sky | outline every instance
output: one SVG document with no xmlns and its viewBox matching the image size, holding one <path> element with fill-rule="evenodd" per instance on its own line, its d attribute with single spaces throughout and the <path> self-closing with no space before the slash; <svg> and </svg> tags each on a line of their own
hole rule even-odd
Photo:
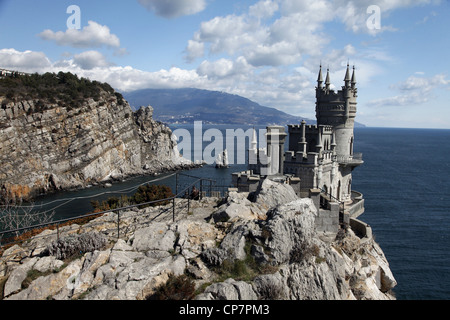
<svg viewBox="0 0 450 320">
<path fill-rule="evenodd" d="M 146 88 L 195 88 L 220 91 L 243 96 L 265 106 L 273 107 L 290 114 L 315 120 L 315 89 L 320 64 L 325 72 L 329 69 L 333 89 L 342 87 L 347 65 L 355 66 L 358 91 L 358 111 L 356 121 L 372 127 L 450 128 L 450 36 L 450 0 L 366 0 L 354 1 L 332 0 L 173 0 L 69 0 L 0 0 L 0 68 L 39 73 L 64 71 L 75 73 L 83 77 L 108 83 L 121 93 Z"/>
</svg>

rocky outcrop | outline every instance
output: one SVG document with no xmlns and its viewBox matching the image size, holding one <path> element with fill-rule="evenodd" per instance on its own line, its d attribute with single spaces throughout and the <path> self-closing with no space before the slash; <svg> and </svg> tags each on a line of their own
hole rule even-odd
<svg viewBox="0 0 450 320">
<path fill-rule="evenodd" d="M 3 299 L 107 299 L 144 299 L 153 294 L 158 286 L 164 285 L 171 275 L 188 274 L 198 288 L 205 288 L 194 298 L 198 300 L 236 299 L 394 299 L 391 291 L 396 283 L 382 250 L 372 238 L 360 238 L 349 228 L 340 230 L 331 240 L 322 240 L 315 228 L 316 208 L 310 199 L 292 199 L 269 190 L 287 188 L 284 184 L 277 186 L 267 183 L 251 198 L 260 202 L 244 201 L 245 193 L 231 193 L 221 206 L 217 198 L 205 198 L 200 201 L 191 201 L 190 213 L 182 210 L 186 200 L 177 199 L 176 210 L 181 212 L 173 222 L 171 214 L 165 215 L 161 213 L 171 209 L 170 205 L 121 213 L 121 238 L 117 241 L 116 215 L 111 213 L 82 226 L 74 225 L 59 229 L 59 239 L 72 239 L 74 235 L 100 233 L 109 239 L 104 247 L 95 247 L 77 257 L 63 262 L 43 248 L 56 241 L 56 233 L 47 231 L 20 246 L 15 246 L 6 250 L 0 260 L 0 283 L 4 284 Z M 228 204 L 238 213 L 228 219 L 213 219 L 218 212 L 223 212 Z M 248 214 L 249 208 L 265 211 L 263 219 Z"/>
<path fill-rule="evenodd" d="M 102 90 L 96 99 L 86 98 L 75 107 L 41 100 L 24 100 L 3 104 L 0 110 L 0 160 L 2 164 L 0 168 L 0 189 L 11 198 L 23 198 L 55 190 L 84 187 L 133 175 L 159 173 L 188 165 L 190 162 L 182 158 L 176 148 L 176 143 L 173 139 L 171 130 L 166 126 L 153 120 L 151 107 L 143 108 L 134 113 L 127 102 L 121 99 L 116 95 Z"/>
</svg>

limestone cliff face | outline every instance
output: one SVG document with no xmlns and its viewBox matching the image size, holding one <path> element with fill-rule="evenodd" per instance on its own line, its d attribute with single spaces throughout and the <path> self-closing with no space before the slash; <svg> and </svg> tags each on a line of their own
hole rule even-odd
<svg viewBox="0 0 450 320">
<path fill-rule="evenodd" d="M 0 189 L 10 197 L 27 197 L 53 190 L 81 187 L 105 181 L 143 173 L 156 173 L 169 169 L 173 169 L 186 163 L 174 149 L 175 143 L 172 139 L 172 132 L 167 126 L 152 120 L 152 107 L 142 108 L 134 114 L 127 102 L 108 92 L 102 90 L 97 100 L 86 98 L 75 107 L 46 102 L 42 105 L 42 100 L 25 100 L 4 104 L 0 111 Z"/>
<path fill-rule="evenodd" d="M 64 265 L 63 258 L 46 250 L 50 244 L 58 243 L 56 231 L 45 231 L 29 241 L 6 249 L 0 258 L 0 289 L 3 282 L 3 298 L 9 300 L 72 299 L 103 300 L 127 300 L 144 299 L 154 293 L 157 287 L 166 283 L 170 274 L 179 275 L 188 274 L 200 292 L 193 298 L 199 300 L 246 300 L 267 299 L 295 300 L 299 299 L 316 300 L 394 299 L 391 290 L 396 283 L 383 252 L 373 238 L 360 238 L 349 228 L 325 239 L 315 228 L 316 208 L 310 199 L 289 199 L 290 186 L 265 184 L 255 202 L 243 200 L 243 194 L 231 192 L 223 205 L 217 206 L 218 198 L 205 198 L 200 201 L 191 201 L 190 213 L 186 213 L 186 200 L 176 199 L 176 220 L 172 221 L 171 206 L 126 211 L 121 213 L 121 239 L 117 240 L 117 217 L 113 212 L 83 225 L 74 225 L 60 228 L 59 237 L 64 245 L 56 248 L 67 248 L 81 237 L 91 234 L 90 242 L 100 244 L 90 249 L 83 249 L 83 255 Z M 30 279 L 30 270 L 39 276 Z"/>
</svg>

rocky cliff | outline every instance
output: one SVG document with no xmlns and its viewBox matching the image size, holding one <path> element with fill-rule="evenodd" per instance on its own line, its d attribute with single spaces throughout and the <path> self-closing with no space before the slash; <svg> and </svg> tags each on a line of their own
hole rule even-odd
<svg viewBox="0 0 450 320">
<path fill-rule="evenodd" d="M 153 120 L 151 107 L 143 108 L 134 113 L 129 105 L 121 96 L 105 84 L 93 84 L 88 81 L 70 78 L 63 73 L 56 75 L 23 77 L 22 82 L 28 81 L 25 85 L 6 79 L 0 80 L 0 87 L 5 86 L 8 91 L 3 96 L 0 89 L 0 160 L 2 164 L 0 168 L 0 187 L 4 194 L 11 198 L 24 198 L 54 190 L 82 187 L 93 184 L 139 174 L 158 173 L 188 164 L 176 151 L 171 131 L 168 127 Z M 41 84 L 44 80 L 52 84 L 52 92 Z M 84 90 L 73 90 L 76 85 Z M 33 86 L 27 83 L 33 80 Z M 71 80 L 69 84 L 67 78 Z"/>
<path fill-rule="evenodd" d="M 122 212 L 120 240 L 117 240 L 117 215 L 110 213 L 82 226 L 76 225 L 60 228 L 58 241 L 56 232 L 47 230 L 20 246 L 16 245 L 5 250 L 0 260 L 0 287 L 3 291 L 3 298 L 12 300 L 33 299 L 53 299 L 124 300 L 147 299 L 164 287 L 172 277 L 186 275 L 193 288 L 180 298 L 203 300 L 227 299 L 232 300 L 281 299 L 285 300 L 310 299 L 318 300 L 329 299 L 395 299 L 391 290 L 396 283 L 383 252 L 373 238 L 359 238 L 349 227 L 326 237 L 315 230 L 316 209 L 311 200 L 297 198 L 291 186 L 268 182 L 262 185 L 257 194 L 249 199 L 248 194 L 231 192 L 226 199 L 208 198 L 191 202 L 190 211 L 186 210 L 186 200 L 178 199 L 176 206 L 177 218 L 173 221 L 170 206 Z M 183 288 L 176 286 L 178 297 Z"/>
</svg>

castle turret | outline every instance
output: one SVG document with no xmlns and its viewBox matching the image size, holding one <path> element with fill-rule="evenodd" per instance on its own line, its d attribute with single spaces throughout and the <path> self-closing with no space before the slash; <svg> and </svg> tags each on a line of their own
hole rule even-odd
<svg viewBox="0 0 450 320">
<path fill-rule="evenodd" d="M 336 147 L 335 151 L 338 159 L 347 160 L 351 158 L 353 154 L 353 136 L 354 122 L 356 115 L 357 107 L 357 93 L 355 71 L 353 69 L 353 77 L 350 76 L 350 70 L 348 64 L 344 80 L 344 85 L 340 91 L 329 90 L 330 82 L 329 71 L 328 69 L 325 84 L 325 88 L 317 88 L 316 94 L 317 98 L 316 105 L 316 111 L 317 125 L 324 125 L 333 126 L 335 131 L 334 142 Z"/>
</svg>

